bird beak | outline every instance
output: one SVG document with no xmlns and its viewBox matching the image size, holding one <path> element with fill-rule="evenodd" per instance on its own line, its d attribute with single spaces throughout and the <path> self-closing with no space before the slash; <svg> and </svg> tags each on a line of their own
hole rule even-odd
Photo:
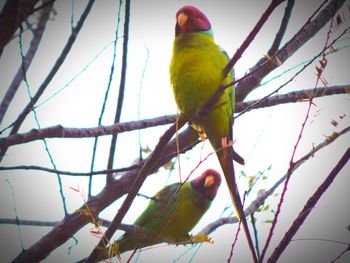
<svg viewBox="0 0 350 263">
<path fill-rule="evenodd" d="M 206 177 L 204 184 L 204 186 L 208 188 L 214 184 L 215 180 L 214 181 L 214 176 L 210 175 Z"/>
<path fill-rule="evenodd" d="M 177 18 L 177 22 L 181 29 L 182 27 L 183 29 L 184 24 L 187 22 L 188 18 L 188 16 L 183 12 L 179 14 Z"/>
</svg>

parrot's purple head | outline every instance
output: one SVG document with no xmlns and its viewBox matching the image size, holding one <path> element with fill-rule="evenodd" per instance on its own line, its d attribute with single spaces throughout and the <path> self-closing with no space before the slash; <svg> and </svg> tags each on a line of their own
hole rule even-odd
<svg viewBox="0 0 350 263">
<path fill-rule="evenodd" d="M 196 191 L 200 192 L 206 197 L 210 200 L 214 199 L 217 193 L 219 187 L 221 183 L 221 178 L 220 174 L 216 171 L 212 169 L 209 169 L 204 172 L 198 177 L 191 181 L 192 186 Z"/>
<path fill-rule="evenodd" d="M 197 8 L 193 6 L 185 6 L 183 7 L 177 11 L 176 15 L 176 19 L 175 34 L 177 36 L 181 34 L 192 32 L 198 32 L 207 31 L 211 29 L 211 25 L 208 19 L 204 13 Z"/>
</svg>

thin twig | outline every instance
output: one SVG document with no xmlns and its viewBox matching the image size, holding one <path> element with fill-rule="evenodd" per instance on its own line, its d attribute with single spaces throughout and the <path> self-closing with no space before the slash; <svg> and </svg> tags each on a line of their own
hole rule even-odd
<svg viewBox="0 0 350 263">
<path fill-rule="evenodd" d="M 117 51 L 117 47 L 119 32 L 119 27 L 121 16 L 120 16 L 122 4 L 122 0 L 120 0 L 119 3 L 117 18 L 117 21 L 115 33 L 115 37 L 113 45 L 113 55 L 109 78 L 101 110 L 100 115 L 98 121 L 98 126 L 102 125 L 102 121 L 104 114 L 106 105 L 110 89 L 113 77 L 114 72 L 116 55 Z M 94 168 L 96 154 L 98 139 L 97 135 L 94 140 L 94 142 L 91 161 L 90 170 L 92 172 Z M 89 179 L 88 193 L 88 197 L 92 196 L 91 195 L 92 189 L 92 175 Z"/>
<path fill-rule="evenodd" d="M 129 32 L 130 16 L 130 0 L 126 0 L 125 7 L 124 30 L 123 48 L 122 55 L 122 64 L 119 91 L 117 106 L 114 121 L 114 123 L 118 123 L 120 120 L 122 109 L 124 97 L 126 78 L 127 60 L 128 48 Z M 111 137 L 111 142 L 108 160 L 107 169 L 112 169 L 113 167 L 115 152 L 118 134 L 113 134 L 112 139 Z M 113 173 L 108 173 L 106 177 L 106 184 L 110 183 L 113 179 Z"/>
<path fill-rule="evenodd" d="M 273 43 L 271 47 L 267 53 L 270 57 L 273 56 L 278 49 L 282 40 L 283 37 L 286 31 L 288 23 L 290 19 L 295 0 L 288 0 L 287 5 L 285 9 L 284 15 L 282 19 L 280 27 L 277 33 Z"/>
<path fill-rule="evenodd" d="M 22 63 L 19 68 L 11 83 L 6 92 L 6 93 L 1 102 L 0 109 L 0 125 L 4 116 L 20 85 L 22 81 L 24 76 L 24 72 L 26 72 L 30 65 L 33 60 L 35 54 L 41 41 L 44 32 L 46 27 L 46 24 L 50 15 L 52 8 L 52 1 L 45 9 L 43 9 L 40 15 L 37 28 L 33 32 L 33 37 L 31 41 L 30 46 L 22 61 Z"/>
</svg>

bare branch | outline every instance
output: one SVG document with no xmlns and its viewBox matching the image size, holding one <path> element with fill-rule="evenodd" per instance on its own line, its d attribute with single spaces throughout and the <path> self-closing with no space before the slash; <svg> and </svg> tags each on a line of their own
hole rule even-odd
<svg viewBox="0 0 350 263">
<path fill-rule="evenodd" d="M 125 7 L 124 30 L 123 48 L 122 55 L 122 64 L 120 81 L 118 99 L 114 121 L 114 123 L 119 123 L 121 115 L 124 98 L 125 87 L 126 77 L 127 62 L 128 46 L 129 35 L 130 13 L 130 0 L 126 0 Z M 117 133 L 112 135 L 109 154 L 108 160 L 107 169 L 112 169 L 113 167 L 115 152 L 118 135 Z M 106 179 L 106 183 L 110 183 L 113 179 L 113 174 L 108 172 Z"/>
<path fill-rule="evenodd" d="M 132 165 L 128 167 L 115 169 L 108 169 L 96 171 L 86 172 L 75 172 L 59 170 L 50 168 L 33 165 L 22 165 L 14 166 L 0 167 L 0 170 L 33 170 L 46 172 L 64 175 L 73 176 L 88 176 L 111 173 L 118 173 L 127 171 L 139 168 L 143 165 L 141 163 L 137 165 Z"/>
<path fill-rule="evenodd" d="M 159 117 L 152 119 L 148 119 L 140 121 L 135 121 L 123 123 L 117 123 L 113 125 L 109 126 L 103 126 L 92 128 L 64 128 L 63 126 L 59 125 L 42 129 L 32 129 L 29 133 L 17 134 L 11 135 L 6 138 L 0 138 L 0 149 L 16 144 L 28 142 L 34 139 L 37 140 L 47 138 L 82 138 L 93 137 L 118 133 L 151 127 L 159 125 L 169 124 L 174 122 L 176 118 L 174 114 L 169 116 L 165 116 Z"/>
<path fill-rule="evenodd" d="M 125 215 L 129 209 L 133 201 L 146 178 L 150 174 L 154 171 L 156 162 L 160 157 L 171 138 L 176 132 L 178 128 L 179 130 L 185 124 L 185 120 L 180 114 L 180 116 L 176 123 L 171 126 L 161 137 L 156 147 L 151 154 L 149 158 L 140 170 L 137 176 L 133 182 L 126 198 L 118 211 L 111 224 L 106 231 L 98 244 L 89 256 L 86 262 L 95 262 L 99 255 L 100 248 L 106 248 L 110 239 L 114 233 L 117 229 Z"/>
<path fill-rule="evenodd" d="M 319 151 L 332 143 L 341 136 L 349 132 L 350 132 L 350 126 L 338 132 L 335 132 L 327 137 L 323 142 L 316 146 L 305 155 L 296 161 L 291 172 L 295 172 L 298 168 L 308 160 L 313 157 Z M 274 185 L 267 190 L 262 193 L 247 207 L 245 211 L 245 215 L 248 216 L 257 211 L 257 210 L 265 201 L 287 178 L 287 174 L 286 174 L 278 180 Z M 218 228 L 226 224 L 231 224 L 238 223 L 239 219 L 236 217 L 223 217 L 208 225 L 202 229 L 199 233 L 204 233 L 208 235 L 213 232 Z"/>
<path fill-rule="evenodd" d="M 90 11 L 95 0 L 90 0 L 87 5 L 78 22 L 76 26 L 73 30 L 67 42 L 60 55 L 56 61 L 50 72 L 35 94 L 27 105 L 24 109 L 19 115 L 14 123 L 10 134 L 16 134 L 19 129 L 22 123 L 26 117 L 33 108 L 33 107 L 45 90 L 63 63 L 72 47 L 80 30 L 82 27 Z M 0 155 L 0 160 L 2 159 L 7 149 L 7 147 L 1 148 Z"/>
<path fill-rule="evenodd" d="M 270 49 L 267 54 L 271 57 L 271 56 L 275 54 L 279 47 L 283 37 L 286 31 L 289 20 L 291 16 L 292 11 L 295 1 L 296 0 L 288 0 L 287 5 L 285 9 L 284 16 L 283 16 L 279 30 Z"/>
<path fill-rule="evenodd" d="M 41 12 L 38 22 L 38 27 L 33 30 L 33 38 L 31 41 L 30 46 L 22 62 L 24 64 L 19 67 L 17 72 L 6 93 L 1 102 L 0 109 L 0 125 L 1 123 L 10 103 L 14 97 L 14 96 L 17 91 L 20 84 L 24 78 L 24 74 L 23 70 L 27 71 L 33 59 L 45 30 L 46 24 L 50 15 L 52 8 L 53 4 L 52 2 L 44 8 Z"/>
<path fill-rule="evenodd" d="M 226 76 L 232 69 L 236 63 L 254 39 L 265 23 L 268 19 L 269 17 L 275 9 L 277 7 L 283 2 L 286 0 L 272 0 L 270 4 L 256 24 L 239 48 L 231 59 L 227 64 L 224 69 L 224 75 Z"/>
<path fill-rule="evenodd" d="M 61 222 L 59 221 L 44 221 L 30 220 L 26 220 L 7 218 L 0 218 L 0 224 L 22 225 L 26 226 L 47 227 L 54 227 Z M 142 227 L 134 225 L 125 224 L 121 223 L 118 229 L 122 230 L 126 232 L 131 233 L 142 231 Z M 109 226 L 111 222 L 109 220 L 98 218 L 98 222 L 100 226 L 108 227 Z"/>
<path fill-rule="evenodd" d="M 11 38 L 22 23 L 29 16 L 33 13 L 34 7 L 40 0 L 28 0 L 24 1 L 14 0 L 7 0 L 0 14 L 0 33 L 1 31 L 0 40 L 0 57 L 3 50 L 6 45 L 7 45 Z"/>
<path fill-rule="evenodd" d="M 105 112 L 107 101 L 109 94 L 113 78 L 115 68 L 115 64 L 117 52 L 117 45 L 119 33 L 119 28 L 121 16 L 122 4 L 122 0 L 120 0 L 119 3 L 117 18 L 116 28 L 115 33 L 115 38 L 113 46 L 113 54 L 110 72 L 108 82 L 105 93 L 100 113 L 98 120 L 98 126 L 102 125 L 102 120 Z M 94 169 L 96 154 L 98 141 L 99 137 L 95 137 L 94 142 L 92 153 L 90 169 L 91 173 Z M 91 197 L 92 189 L 92 181 L 93 177 L 91 176 L 89 179 L 88 191 L 88 195 L 89 199 Z"/>
<path fill-rule="evenodd" d="M 9 136 L 5 138 L 0 138 L 0 148 L 7 147 L 19 144 L 26 143 L 37 140 L 49 138 L 84 138 L 108 135 L 152 127 L 174 123 L 176 116 L 174 115 L 168 115 L 139 121 L 134 121 L 122 123 L 118 123 L 108 126 L 102 126 L 91 128 L 67 128 L 60 125 L 50 127 L 41 129 L 33 129 L 27 133 L 15 134 Z M 236 104 L 235 112 L 239 113 L 243 111 L 246 112 L 252 109 L 256 109 L 280 105 L 281 104 L 296 102 L 301 102 L 307 99 L 338 94 L 350 94 L 350 84 L 346 85 L 340 86 L 331 86 L 322 88 L 302 90 L 288 93 L 271 97 L 266 97 L 262 100 L 254 100 L 247 102 L 241 102 Z"/>
<path fill-rule="evenodd" d="M 298 102 L 302 102 L 309 99 L 314 98 L 333 95 L 340 94 L 350 94 L 350 84 L 346 85 L 340 86 L 333 86 L 325 87 L 314 89 L 308 89 L 292 92 L 287 93 L 282 95 L 277 95 L 270 97 L 265 97 L 262 99 L 245 102 L 237 103 L 235 110 L 236 113 L 246 112 L 252 109 L 258 109 L 268 107 L 275 106 L 288 103 Z"/>
<path fill-rule="evenodd" d="M 334 168 L 324 181 L 318 188 L 315 192 L 309 199 L 302 210 L 300 212 L 298 216 L 294 221 L 291 226 L 285 234 L 285 235 L 276 248 L 270 257 L 266 262 L 277 262 L 277 261 L 293 237 L 302 225 L 307 217 L 311 212 L 319 200 L 328 188 L 332 183 L 335 178 L 342 169 L 347 163 L 350 158 L 350 147 L 347 150 Z"/>
<path fill-rule="evenodd" d="M 56 248 L 64 243 L 80 229 L 90 222 L 91 217 L 81 215 L 78 211 L 68 215 L 48 233 L 37 242 L 30 247 L 20 253 L 15 260 L 15 262 L 26 262 L 26 259 L 30 258 L 37 262 L 45 258 Z M 94 213 L 97 215 L 114 201 L 130 191 L 134 181 L 141 169 L 135 169 L 123 173 L 120 179 L 116 180 L 109 184 L 97 195 L 88 200 L 86 204 L 90 209 Z M 196 131 L 189 127 L 178 135 L 178 137 L 170 141 L 164 149 L 162 157 L 156 161 L 151 172 L 153 172 L 177 155 L 177 145 L 179 145 L 181 151 L 186 148 L 199 138 Z M 80 208 L 84 209 L 85 205 Z"/>
<path fill-rule="evenodd" d="M 254 89 L 255 89 L 264 77 L 283 63 L 290 57 L 304 44 L 308 41 L 332 19 L 340 8 L 344 4 L 345 0 L 332 0 L 314 19 L 309 21 L 278 51 L 273 59 L 263 58 L 259 60 L 251 70 L 250 72 L 255 72 L 237 84 L 236 91 L 237 89 L 237 94 L 236 101 L 243 101 L 246 96 Z"/>
</svg>

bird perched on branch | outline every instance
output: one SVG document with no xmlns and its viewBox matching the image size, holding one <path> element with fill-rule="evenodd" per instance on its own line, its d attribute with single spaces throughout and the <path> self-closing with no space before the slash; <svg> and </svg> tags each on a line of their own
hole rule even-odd
<svg viewBox="0 0 350 263">
<path fill-rule="evenodd" d="M 99 260 L 105 259 L 116 254 L 164 242 L 179 244 L 192 243 L 189 233 L 198 222 L 208 209 L 216 195 L 221 182 L 221 177 L 219 173 L 212 169 L 208 169 L 198 177 L 190 181 L 183 183 L 175 183 L 167 186 L 158 192 L 155 196 L 151 198 L 147 207 L 144 211 L 136 220 L 133 225 L 140 229 L 130 233 L 126 233 L 117 240 L 118 249 L 110 254 L 103 252 Z"/>
<path fill-rule="evenodd" d="M 173 89 L 175 100 L 181 113 L 199 133 L 203 137 L 205 133 L 217 155 L 225 177 L 237 214 L 243 225 L 250 247 L 254 249 L 239 193 L 237 187 L 234 172 L 233 159 L 242 164 L 245 162 L 232 148 L 233 140 L 233 134 L 232 130 L 233 122 L 233 114 L 235 102 L 235 93 L 233 85 L 225 89 L 210 108 L 203 109 L 209 100 L 213 98 L 219 88 L 224 86 L 233 81 L 233 72 L 230 72 L 225 76 L 224 69 L 229 60 L 227 56 L 214 41 L 212 28 L 208 19 L 200 10 L 193 6 L 183 6 L 176 14 L 175 38 L 173 46 L 173 53 L 170 66 L 170 79 Z M 197 112 L 207 112 L 206 116 L 202 116 Z M 256 255 L 254 259 L 256 262 Z"/>
</svg>

